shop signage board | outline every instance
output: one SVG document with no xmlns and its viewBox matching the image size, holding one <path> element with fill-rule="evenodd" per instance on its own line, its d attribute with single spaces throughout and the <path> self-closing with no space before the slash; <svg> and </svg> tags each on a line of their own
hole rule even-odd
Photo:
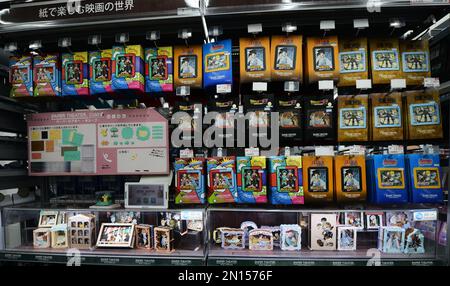
<svg viewBox="0 0 450 286">
<path fill-rule="evenodd" d="M 63 175 L 154 175 L 167 174 L 169 170 L 168 129 L 167 120 L 156 111 L 152 109 L 131 109 L 129 110 L 102 110 L 32 114 L 28 116 L 29 160 L 29 175 L 34 176 Z"/>
</svg>

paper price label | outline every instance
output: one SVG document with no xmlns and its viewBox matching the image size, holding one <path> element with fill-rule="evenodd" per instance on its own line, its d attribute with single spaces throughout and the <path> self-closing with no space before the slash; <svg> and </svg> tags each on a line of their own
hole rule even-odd
<svg viewBox="0 0 450 286">
<path fill-rule="evenodd" d="M 388 146 L 388 153 L 391 154 L 403 154 L 404 152 L 403 146 L 399 145 L 392 145 Z"/>
<path fill-rule="evenodd" d="M 262 24 L 260 23 L 256 23 L 258 24 L 249 24 L 248 27 L 248 33 L 253 34 L 259 33 L 262 32 Z"/>
<path fill-rule="evenodd" d="M 440 86 L 440 82 L 439 78 L 424 78 L 424 87 L 429 88 L 439 88 Z"/>
<path fill-rule="evenodd" d="M 249 156 L 251 157 L 255 156 L 259 156 L 260 152 L 259 153 L 259 148 L 251 147 L 249 148 L 245 148 L 245 156 Z"/>
<path fill-rule="evenodd" d="M 201 211 L 181 211 L 181 220 L 203 220 L 203 215 Z"/>
<path fill-rule="evenodd" d="M 267 91 L 267 82 L 253 82 L 252 89 L 254 91 L 263 92 Z"/>
<path fill-rule="evenodd" d="M 220 84 L 216 85 L 216 91 L 218 94 L 231 93 L 232 89 L 232 88 L 231 84 Z"/>
<path fill-rule="evenodd" d="M 366 150 L 365 146 L 359 145 L 352 145 L 354 146 L 350 146 L 349 153 L 351 155 L 365 155 L 366 151 Z"/>
<path fill-rule="evenodd" d="M 404 79 L 392 79 L 391 82 L 391 90 L 399 89 L 403 89 L 406 88 L 406 80 Z"/>
<path fill-rule="evenodd" d="M 187 149 L 189 148 L 180 150 L 180 158 L 190 158 L 194 157 L 194 153 L 192 149 Z"/>
<path fill-rule="evenodd" d="M 357 89 L 371 89 L 372 87 L 372 83 L 370 79 L 367 79 L 363 80 L 356 80 L 356 85 Z"/>
<path fill-rule="evenodd" d="M 334 156 L 334 146 L 316 146 L 315 149 L 315 155 L 318 156 Z"/>
<path fill-rule="evenodd" d="M 320 81 L 319 82 L 319 90 L 333 90 L 334 88 L 334 84 L 333 80 L 322 80 Z"/>
<path fill-rule="evenodd" d="M 286 81 L 284 84 L 284 91 L 291 92 L 295 92 L 299 91 L 299 82 L 295 81 Z"/>
<path fill-rule="evenodd" d="M 181 87 L 177 87 L 176 91 L 176 95 L 179 96 L 186 96 L 190 95 L 190 86 L 179 86 Z"/>
</svg>

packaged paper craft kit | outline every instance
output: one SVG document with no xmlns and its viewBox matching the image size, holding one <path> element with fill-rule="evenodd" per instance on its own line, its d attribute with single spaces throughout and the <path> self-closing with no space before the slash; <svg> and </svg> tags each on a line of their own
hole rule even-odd
<svg viewBox="0 0 450 286">
<path fill-rule="evenodd" d="M 243 157 L 236 157 L 237 173 L 237 202 L 242 203 L 267 203 L 266 166 L 266 157 L 262 156 L 254 156 L 252 157 L 247 156 Z"/>
<path fill-rule="evenodd" d="M 237 198 L 236 175 L 236 161 L 235 157 L 211 157 L 207 159 L 208 192 L 207 199 L 210 204 L 223 203 L 231 203 L 236 202 Z"/>
<path fill-rule="evenodd" d="M 137 92 L 144 92 L 145 81 L 144 60 L 144 51 L 141 45 L 130 45 L 128 46 L 114 46 L 112 49 L 112 87 L 115 92 L 126 92 L 130 91 Z"/>
<path fill-rule="evenodd" d="M 217 84 L 232 84 L 233 77 L 232 74 L 232 40 L 224 40 L 218 42 L 203 44 L 203 62 L 204 84 L 204 88 L 211 88 L 215 91 Z"/>
<path fill-rule="evenodd" d="M 158 93 L 163 92 L 172 92 L 174 88 L 173 87 L 173 47 L 159 47 L 155 48 L 145 48 L 145 92 L 154 92 Z"/>
<path fill-rule="evenodd" d="M 365 155 L 341 155 L 335 157 L 334 161 L 335 169 L 336 195 L 337 202 L 365 202 L 367 193 L 366 180 L 366 170 Z"/>
<path fill-rule="evenodd" d="M 25 55 L 21 56 L 14 56 L 10 57 L 10 79 L 11 87 L 10 96 L 12 97 L 33 96 L 33 60 L 31 55 Z"/>
<path fill-rule="evenodd" d="M 91 95 L 104 94 L 113 94 L 112 85 L 112 49 L 106 49 L 108 50 L 94 51 L 89 52 L 89 87 Z"/>
<path fill-rule="evenodd" d="M 285 36 L 271 36 L 271 58 L 273 62 L 271 77 L 272 81 L 297 81 L 302 82 L 303 72 L 303 65 L 302 36 L 297 35 Z"/>
<path fill-rule="evenodd" d="M 325 37 L 307 37 L 307 43 L 306 62 L 307 64 L 306 69 L 308 77 L 308 81 L 311 83 L 321 80 L 338 80 L 340 68 L 339 69 L 338 50 L 338 40 L 337 36 L 329 36 Z"/>
<path fill-rule="evenodd" d="M 396 39 L 371 39 L 370 42 L 371 63 L 372 71 L 372 80 L 373 84 L 390 84 L 392 79 L 399 79 L 403 78 L 403 74 L 401 70 L 400 54 L 399 49 L 399 41 Z"/>
<path fill-rule="evenodd" d="M 401 41 L 400 44 L 401 57 L 403 74 L 406 79 L 407 85 L 422 85 L 424 82 L 424 78 L 431 76 L 430 60 L 429 55 L 429 48 L 428 41 L 424 40 L 419 40 L 415 41 Z"/>
<path fill-rule="evenodd" d="M 304 181 L 303 183 L 306 203 L 331 202 L 334 200 L 334 181 L 333 156 L 302 156 L 303 164 L 303 175 Z"/>
<path fill-rule="evenodd" d="M 72 53 L 62 53 L 62 96 L 84 96 L 89 95 L 89 65 L 88 52 L 76 52 Z"/>
<path fill-rule="evenodd" d="M 367 141 L 369 138 L 369 112 L 368 95 L 359 95 L 355 96 L 349 95 L 343 95 L 338 97 L 338 142 L 363 141 Z"/>
<path fill-rule="evenodd" d="M 262 81 L 270 81 L 271 77 L 271 68 L 272 64 L 270 58 L 270 37 L 259 37 L 257 38 L 240 38 L 239 42 L 240 52 L 240 80 L 243 84 L 245 82 Z"/>
<path fill-rule="evenodd" d="M 175 186 L 176 190 L 175 201 L 176 204 L 201 204 L 205 203 L 205 196 L 204 163 L 205 162 L 204 158 L 176 158 L 174 163 L 175 177 Z"/>
<path fill-rule="evenodd" d="M 186 86 L 190 86 L 190 88 L 201 88 L 203 83 L 202 64 L 202 45 L 195 45 L 193 46 L 175 46 L 174 49 L 174 74 L 175 87 Z"/>
<path fill-rule="evenodd" d="M 402 113 L 403 109 L 401 93 L 397 92 L 393 92 L 388 94 L 380 93 L 370 95 L 372 110 L 372 140 L 376 141 L 403 140 L 403 118 Z"/>
<path fill-rule="evenodd" d="M 34 96 L 61 96 L 61 75 L 60 56 L 58 53 L 50 54 L 38 55 L 33 57 L 33 65 L 34 87 Z"/>
<path fill-rule="evenodd" d="M 340 69 L 339 82 L 339 86 L 356 86 L 356 80 L 368 79 L 368 59 L 367 54 L 368 50 L 367 43 L 367 38 L 347 38 L 345 39 L 339 39 L 339 65 Z"/>
<path fill-rule="evenodd" d="M 303 182 L 302 169 L 302 156 L 275 156 L 268 159 L 269 168 L 268 169 L 269 174 L 270 200 L 271 204 L 304 204 Z"/>
</svg>

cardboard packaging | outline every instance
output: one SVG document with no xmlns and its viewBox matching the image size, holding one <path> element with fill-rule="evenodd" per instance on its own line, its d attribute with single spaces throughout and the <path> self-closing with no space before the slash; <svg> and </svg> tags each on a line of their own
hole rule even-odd
<svg viewBox="0 0 450 286">
<path fill-rule="evenodd" d="M 368 73 L 367 42 L 367 38 L 348 38 L 344 39 L 340 38 L 339 41 L 339 63 L 340 69 L 339 82 L 338 86 L 356 86 L 356 81 L 363 79 L 368 79 Z"/>
<path fill-rule="evenodd" d="M 310 244 L 309 246 L 311 250 L 336 250 L 336 213 L 322 213 L 324 214 L 316 213 L 312 213 L 310 216 L 310 225 L 309 240 Z"/>
<path fill-rule="evenodd" d="M 407 85 L 423 85 L 425 77 L 431 77 L 431 73 L 429 53 L 429 48 L 428 41 L 424 40 L 420 41 L 400 41 L 400 46 L 402 65 L 402 70 L 406 79 Z"/>
<path fill-rule="evenodd" d="M 373 84 L 390 84 L 392 79 L 400 79 L 404 77 L 402 72 L 400 68 L 399 51 L 399 43 L 398 39 L 391 38 L 393 39 L 371 39 L 369 44 L 370 46 L 371 59 L 372 75 L 372 80 Z"/>
<path fill-rule="evenodd" d="M 59 56 L 58 52 L 53 54 L 39 55 L 33 57 L 33 65 L 34 87 L 34 96 L 61 96 L 61 76 L 60 69 L 61 71 Z"/>
<path fill-rule="evenodd" d="M 271 77 L 273 81 L 296 81 L 303 82 L 302 42 L 303 38 L 299 35 L 292 35 L 288 36 L 284 35 L 285 36 L 271 36 L 271 59 L 273 62 Z"/>
<path fill-rule="evenodd" d="M 89 87 L 91 95 L 102 94 L 113 94 L 112 85 L 112 52 L 111 48 L 106 50 L 96 51 L 89 52 Z"/>
<path fill-rule="evenodd" d="M 176 158 L 174 163 L 175 177 L 175 187 L 176 191 L 175 198 L 175 204 L 205 204 L 205 193 L 204 170 L 204 158 Z"/>
<path fill-rule="evenodd" d="M 372 140 L 377 141 L 390 140 L 388 141 L 397 140 L 403 140 L 403 124 L 402 109 L 403 111 L 401 94 L 398 92 L 394 92 L 389 94 L 381 93 L 371 94 L 372 118 L 373 122 L 372 129 Z"/>
<path fill-rule="evenodd" d="M 214 92 L 216 91 L 216 86 L 219 84 L 232 84 L 233 80 L 232 71 L 232 40 L 224 40 L 218 42 L 203 44 L 203 57 L 204 88 L 213 88 Z"/>
<path fill-rule="evenodd" d="M 173 83 L 173 51 L 172 47 L 159 47 L 155 48 L 145 48 L 145 91 L 158 93 L 165 92 L 171 92 L 174 90 Z"/>
<path fill-rule="evenodd" d="M 127 92 L 127 91 L 144 92 L 145 81 L 144 60 L 144 51 L 141 45 L 129 45 L 125 46 L 114 46 L 112 49 L 112 87 L 114 91 Z"/>
<path fill-rule="evenodd" d="M 290 205 L 291 204 L 304 204 L 303 182 L 302 169 L 302 156 L 274 156 L 269 158 L 269 184 L 271 192 L 270 193 L 270 203 L 275 205 L 280 204 Z"/>
<path fill-rule="evenodd" d="M 339 70 L 340 70 L 338 58 L 338 40 L 337 36 L 329 36 L 325 37 L 311 37 L 307 38 L 307 71 L 309 84 L 321 80 L 339 80 Z"/>
<path fill-rule="evenodd" d="M 304 100 L 303 107 L 305 111 L 304 114 L 305 119 L 304 120 L 304 139 L 307 141 L 327 141 L 334 140 L 336 136 L 335 121 L 335 111 L 333 97 L 326 95 L 320 96 L 304 96 L 303 99 Z"/>
<path fill-rule="evenodd" d="M 234 117 L 238 109 L 239 99 L 237 96 L 227 96 L 211 99 L 208 103 L 208 112 L 217 112 L 217 114 L 213 125 L 221 131 L 215 134 L 219 138 L 234 141 L 235 137 L 235 122 Z"/>
<path fill-rule="evenodd" d="M 338 142 L 364 141 L 368 141 L 369 137 L 369 122 L 368 95 L 357 95 L 355 96 L 349 95 L 338 96 L 338 108 L 339 112 L 338 123 Z"/>
<path fill-rule="evenodd" d="M 245 111 L 249 117 L 248 122 L 248 129 L 247 133 L 249 137 L 250 143 L 248 144 L 255 146 L 257 138 L 265 138 L 270 137 L 271 133 L 271 118 L 270 113 L 273 106 L 274 98 L 273 94 L 263 94 L 261 95 L 244 95 L 244 101 Z"/>
<path fill-rule="evenodd" d="M 306 203 L 311 203 L 332 202 L 334 199 L 334 191 L 333 160 L 333 156 L 302 156 L 303 164 L 303 176 L 304 180 L 303 185 Z"/>
<path fill-rule="evenodd" d="M 72 53 L 62 53 L 62 96 L 84 96 L 89 95 L 89 65 L 88 52 L 76 52 Z"/>
<path fill-rule="evenodd" d="M 270 37 L 260 37 L 258 38 L 240 38 L 239 42 L 240 50 L 240 81 L 241 83 L 257 81 L 270 81 L 271 77 L 270 42 Z"/>
<path fill-rule="evenodd" d="M 410 177 L 409 183 L 410 197 L 412 203 L 442 203 L 443 195 L 441 184 L 441 177 L 440 175 L 441 171 L 439 154 L 409 154 L 406 155 L 408 170 Z"/>
<path fill-rule="evenodd" d="M 243 157 L 236 157 L 237 171 L 237 203 L 267 203 L 267 191 L 266 168 L 266 157 L 262 156 L 256 156 L 252 157 L 247 156 Z"/>
<path fill-rule="evenodd" d="M 235 157 L 213 157 L 207 158 L 208 194 L 207 199 L 210 204 L 223 203 L 232 203 L 237 201 L 236 173 Z"/>
<path fill-rule="evenodd" d="M 11 84 L 10 96 L 12 97 L 33 96 L 33 69 L 32 65 L 33 61 L 31 55 L 23 55 L 21 56 L 14 56 L 10 57 L 10 71 L 9 80 Z"/>
<path fill-rule="evenodd" d="M 366 201 L 367 192 L 366 179 L 366 169 L 365 156 L 361 155 L 343 155 L 335 157 L 336 196 L 337 202 L 362 202 Z"/>
<path fill-rule="evenodd" d="M 279 123 L 280 142 L 290 142 L 295 141 L 297 142 L 303 139 L 302 117 L 301 98 L 300 96 L 287 96 L 282 98 L 278 97 L 275 100 L 275 110 L 279 112 L 279 117 L 280 125 Z"/>
<path fill-rule="evenodd" d="M 443 136 L 442 124 L 441 120 L 440 101 L 439 90 L 433 90 L 421 91 L 408 91 L 404 93 L 406 100 L 407 107 L 408 137 L 410 139 L 427 139 L 442 138 Z"/>
<path fill-rule="evenodd" d="M 175 87 L 186 86 L 190 86 L 190 88 L 201 88 L 203 83 L 202 70 L 202 45 L 196 45 L 192 46 L 174 46 L 174 60 L 175 62 L 174 67 L 174 71 Z"/>
</svg>

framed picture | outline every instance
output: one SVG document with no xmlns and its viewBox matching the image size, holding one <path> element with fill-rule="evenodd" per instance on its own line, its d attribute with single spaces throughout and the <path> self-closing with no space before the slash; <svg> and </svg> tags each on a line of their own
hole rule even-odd
<svg viewBox="0 0 450 286">
<path fill-rule="evenodd" d="M 243 249 L 245 248 L 244 237 L 244 231 L 242 230 L 222 230 L 221 235 L 222 235 L 221 240 L 221 247 L 225 249 Z"/>
<path fill-rule="evenodd" d="M 354 166 L 350 167 L 342 167 L 341 169 L 342 191 L 345 192 L 360 192 L 362 191 L 361 182 L 361 167 L 357 166 Z"/>
<path fill-rule="evenodd" d="M 394 71 L 399 70 L 399 63 L 398 52 L 395 50 L 382 50 L 378 51 L 373 51 L 372 55 L 373 67 L 375 71 Z"/>
<path fill-rule="evenodd" d="M 277 70 L 283 71 L 284 70 L 294 70 L 295 68 L 296 56 L 297 48 L 296 46 L 288 45 L 278 45 L 275 50 L 276 52 L 275 58 L 274 69 Z"/>
<path fill-rule="evenodd" d="M 301 248 L 301 228 L 299 225 L 295 224 L 284 224 L 280 225 L 280 231 L 281 235 L 280 240 L 280 246 L 282 250 L 300 250 Z"/>
<path fill-rule="evenodd" d="M 135 247 L 138 248 L 147 249 L 151 249 L 152 247 L 152 226 L 148 225 L 136 225 L 135 228 Z"/>
<path fill-rule="evenodd" d="M 325 111 L 326 110 L 309 110 L 307 111 L 308 117 L 308 128 L 331 128 L 332 126 L 332 117 L 330 113 Z"/>
<path fill-rule="evenodd" d="M 254 166 L 252 167 L 244 167 L 241 169 L 242 185 L 242 190 L 246 192 L 261 192 L 262 190 L 262 173 L 260 172 L 261 168 L 261 167 Z"/>
<path fill-rule="evenodd" d="M 99 247 L 111 247 L 132 248 L 134 239 L 134 224 L 128 223 L 103 223 L 101 226 L 96 246 Z"/>
<path fill-rule="evenodd" d="M 404 229 L 410 228 L 410 224 L 412 220 L 412 214 L 411 212 L 403 211 L 399 211 L 397 212 L 386 212 L 386 226 L 391 227 L 395 227 L 406 228 Z"/>
<path fill-rule="evenodd" d="M 154 230 L 154 247 L 156 251 L 169 252 L 173 251 L 173 243 L 174 239 L 173 237 L 172 228 L 168 227 L 155 227 Z"/>
<path fill-rule="evenodd" d="M 210 175 L 210 182 L 212 182 L 213 189 L 216 190 L 220 190 L 234 188 L 233 179 L 233 175 L 234 171 L 230 168 L 227 168 L 223 169 L 217 169 L 211 170 Z"/>
<path fill-rule="evenodd" d="M 203 185 L 201 184 L 202 180 L 202 175 L 201 170 L 179 170 L 177 176 L 177 185 L 178 185 L 181 192 L 185 192 L 188 193 L 196 190 Z"/>
<path fill-rule="evenodd" d="M 418 168 L 414 168 L 414 179 L 413 177 L 415 189 L 416 188 L 431 189 L 439 189 L 441 188 L 441 184 L 439 168 L 435 167 L 420 167 Z"/>
<path fill-rule="evenodd" d="M 205 72 L 215 72 L 220 71 L 227 70 L 230 68 L 230 64 L 229 55 L 227 52 L 223 51 L 222 52 L 212 53 L 207 55 L 205 59 Z"/>
<path fill-rule="evenodd" d="M 81 61 L 70 61 L 66 62 L 64 67 L 66 84 L 82 84 L 83 80 L 83 62 Z"/>
<path fill-rule="evenodd" d="M 125 185 L 125 208 L 138 208 L 142 209 L 163 208 L 168 208 L 168 196 L 169 188 L 168 184 L 162 183 L 142 183 L 138 182 L 134 183 L 128 182 Z"/>
<path fill-rule="evenodd" d="M 218 227 L 220 228 L 216 228 L 212 233 L 213 241 L 217 244 L 221 244 L 222 242 L 222 232 L 225 231 L 230 231 L 234 230 L 235 231 L 240 229 L 236 229 L 225 227 Z"/>
<path fill-rule="evenodd" d="M 398 227 L 385 227 L 383 230 L 383 246 L 382 248 L 383 252 L 388 253 L 403 253 L 404 249 L 405 241 L 405 229 Z"/>
<path fill-rule="evenodd" d="M 68 248 L 69 244 L 69 242 L 68 229 L 66 224 L 62 224 L 60 225 L 56 225 L 51 228 L 51 244 L 52 248 Z"/>
<path fill-rule="evenodd" d="M 425 253 L 424 242 L 425 237 L 419 229 L 409 229 L 405 231 L 405 246 L 404 253 L 409 254 L 414 254 Z"/>
<path fill-rule="evenodd" d="M 152 80 L 167 80 L 168 78 L 168 71 L 167 56 L 164 56 L 160 55 L 162 56 L 151 57 L 149 60 L 148 69 L 148 73 L 151 81 Z"/>
<path fill-rule="evenodd" d="M 135 55 L 133 54 L 118 54 L 116 58 L 116 77 L 129 78 L 133 78 L 135 75 L 135 68 L 136 64 L 135 59 Z"/>
<path fill-rule="evenodd" d="M 36 73 L 35 78 L 37 83 L 47 83 L 54 82 L 55 80 L 55 65 L 53 64 L 42 64 L 35 67 Z"/>
<path fill-rule="evenodd" d="M 365 72 L 366 70 L 366 54 L 365 50 L 361 50 L 359 51 L 343 52 L 339 53 L 340 69 L 340 73 L 348 73 Z"/>
<path fill-rule="evenodd" d="M 22 84 L 30 81 L 30 69 L 27 65 L 26 67 L 12 66 L 11 69 L 11 83 L 14 84 Z"/>
<path fill-rule="evenodd" d="M 38 248 L 50 248 L 51 244 L 51 233 L 50 228 L 38 228 L 33 231 L 33 247 Z"/>
<path fill-rule="evenodd" d="M 349 226 L 354 227 L 358 229 L 360 229 L 364 228 L 363 212 L 345 212 L 345 226 Z"/>
<path fill-rule="evenodd" d="M 374 123 L 376 128 L 397 127 L 401 127 L 402 118 L 401 117 L 401 111 L 399 106 L 397 105 L 392 105 L 388 106 L 378 106 L 374 108 Z"/>
<path fill-rule="evenodd" d="M 272 232 L 273 240 L 273 245 L 279 247 L 280 247 L 281 237 L 281 231 L 280 226 L 261 226 L 260 229 L 268 230 Z"/>
<path fill-rule="evenodd" d="M 38 223 L 39 228 L 47 227 L 51 227 L 57 224 L 58 218 L 58 212 L 56 211 L 42 211 L 40 212 L 39 225 Z"/>
<path fill-rule="evenodd" d="M 252 47 L 250 48 L 246 48 L 245 51 L 245 59 L 246 63 L 245 70 L 248 72 L 266 71 L 265 54 L 265 48 L 263 47 Z"/>
<path fill-rule="evenodd" d="M 249 247 L 250 250 L 256 250 L 254 251 L 264 250 L 269 251 L 273 250 L 273 235 L 271 231 L 267 230 L 257 229 L 253 229 L 255 230 L 252 230 L 248 233 Z"/>
<path fill-rule="evenodd" d="M 293 166 L 285 166 L 281 167 L 277 167 L 277 183 L 278 191 L 281 192 L 298 192 L 299 188 L 298 183 L 298 168 Z"/>
<path fill-rule="evenodd" d="M 353 227 L 338 227 L 338 250 L 356 250 L 357 236 L 357 228 Z"/>
<path fill-rule="evenodd" d="M 366 229 L 378 229 L 383 226 L 383 214 L 381 213 L 366 213 Z"/>
<path fill-rule="evenodd" d="M 402 55 L 402 62 L 403 72 L 411 73 L 412 72 L 428 72 L 429 70 L 429 66 L 428 53 L 426 52 L 403 52 Z"/>
<path fill-rule="evenodd" d="M 130 211 L 115 211 L 113 212 L 108 212 L 106 213 L 108 221 L 111 223 L 127 223 L 138 224 L 141 220 L 141 214 L 140 212 Z"/>
<path fill-rule="evenodd" d="M 411 120 L 411 125 L 415 126 L 428 125 L 436 125 L 440 124 L 440 118 L 439 107 L 437 102 L 428 102 L 430 103 L 410 104 L 409 108 L 409 112 Z"/>
<path fill-rule="evenodd" d="M 310 232 L 310 246 L 311 250 L 336 250 L 336 219 L 337 221 L 336 213 L 326 213 L 322 214 L 318 213 L 312 213 L 310 219 L 310 225 L 311 223 Z"/>
<path fill-rule="evenodd" d="M 405 189 L 404 170 L 403 168 L 378 168 L 378 184 L 380 189 Z"/>
<path fill-rule="evenodd" d="M 178 61 L 179 59 L 179 71 L 178 69 L 179 78 L 182 79 L 197 78 L 197 67 L 198 63 L 196 55 L 181 55 L 183 56 L 179 56 Z"/>
<path fill-rule="evenodd" d="M 333 71 L 335 70 L 334 55 L 334 48 L 331 46 L 317 46 L 313 48 L 314 64 L 314 70 L 317 72 L 329 71 Z"/>
<path fill-rule="evenodd" d="M 366 114 L 366 108 L 364 107 L 360 107 L 356 108 L 341 108 L 339 111 L 340 120 L 339 123 L 339 128 L 344 129 L 362 129 L 366 128 L 366 121 L 367 123 Z"/>
<path fill-rule="evenodd" d="M 100 82 L 111 81 L 111 59 L 109 58 L 101 58 L 93 61 L 93 65 L 92 70 L 93 68 L 93 80 L 97 82 Z"/>
<path fill-rule="evenodd" d="M 308 169 L 308 179 L 309 191 L 312 192 L 328 192 L 328 184 L 329 180 L 328 173 L 328 168 L 324 167 L 311 167 L 309 168 Z"/>
<path fill-rule="evenodd" d="M 241 223 L 240 229 L 244 231 L 244 242 L 247 243 L 248 243 L 248 236 L 249 232 L 253 230 L 258 229 L 257 224 L 252 221 L 245 221 Z"/>
<path fill-rule="evenodd" d="M 286 112 L 280 112 L 280 127 L 283 128 L 300 128 L 300 121 L 299 117 L 298 112 L 288 111 L 284 111 Z"/>
</svg>

